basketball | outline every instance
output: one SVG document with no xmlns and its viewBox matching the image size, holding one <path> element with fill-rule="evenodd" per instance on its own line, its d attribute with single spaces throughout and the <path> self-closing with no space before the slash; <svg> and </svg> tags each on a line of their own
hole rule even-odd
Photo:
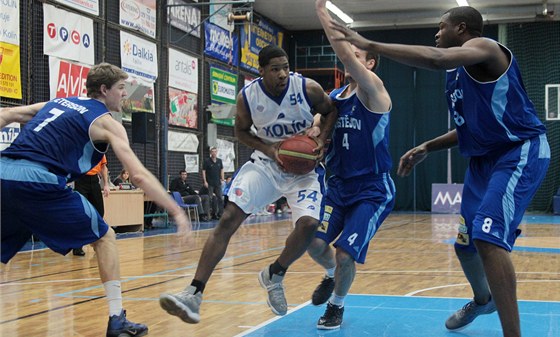
<svg viewBox="0 0 560 337">
<path fill-rule="evenodd" d="M 283 167 L 287 172 L 300 175 L 306 174 L 313 170 L 317 163 L 317 155 L 313 151 L 318 145 L 315 140 L 305 135 L 296 135 L 283 141 L 279 146 L 278 155 L 280 159 L 283 163 Z"/>
</svg>

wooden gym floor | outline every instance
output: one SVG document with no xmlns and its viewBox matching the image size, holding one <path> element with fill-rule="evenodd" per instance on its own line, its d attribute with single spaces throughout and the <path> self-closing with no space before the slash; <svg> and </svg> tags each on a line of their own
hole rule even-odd
<svg viewBox="0 0 560 337">
<path fill-rule="evenodd" d="M 286 294 L 291 311 L 279 320 L 267 307 L 265 291 L 258 284 L 257 273 L 279 255 L 292 223 L 284 216 L 251 217 L 232 239 L 227 252 L 207 285 L 201 310 L 202 321 L 196 325 L 188 325 L 159 308 L 158 297 L 161 292 L 177 292 L 190 283 L 209 230 L 196 231 L 194 242 L 184 246 L 174 234 L 142 235 L 118 240 L 120 256 L 124 306 L 130 320 L 147 324 L 151 336 L 324 336 L 501 336 L 497 314 L 481 317 L 460 333 L 448 333 L 442 325 L 446 317 L 464 304 L 472 296 L 453 251 L 453 239 L 456 233 L 456 215 L 394 213 L 387 220 L 372 241 L 365 265 L 360 265 L 347 302 L 344 324 L 339 331 L 316 331 L 315 324 L 325 307 L 311 307 L 308 299 L 324 273 L 307 255 L 292 265 L 285 279 Z M 0 336 L 104 336 L 107 323 L 107 304 L 98 277 L 97 263 L 92 247 L 85 247 L 86 257 L 60 256 L 47 249 L 20 252 L 9 264 L 0 266 Z M 524 336 L 560 336 L 560 217 L 527 215 L 521 227 L 523 232 L 512 255 L 518 277 L 518 293 Z"/>
</svg>

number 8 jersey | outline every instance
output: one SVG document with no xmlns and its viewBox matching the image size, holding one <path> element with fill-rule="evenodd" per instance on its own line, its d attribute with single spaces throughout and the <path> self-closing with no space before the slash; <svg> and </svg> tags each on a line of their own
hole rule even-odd
<svg viewBox="0 0 560 337">
<path fill-rule="evenodd" d="M 51 172 L 59 176 L 65 177 L 69 183 L 87 172 L 99 162 L 108 148 L 107 143 L 100 143 L 94 144 L 89 135 L 89 130 L 93 122 L 109 112 L 105 104 L 95 99 L 80 97 L 72 97 L 68 98 L 57 98 L 50 101 L 23 127 L 21 132 L 11 145 L 0 154 L 4 156 L 15 159 L 26 159 L 43 165 Z"/>
</svg>

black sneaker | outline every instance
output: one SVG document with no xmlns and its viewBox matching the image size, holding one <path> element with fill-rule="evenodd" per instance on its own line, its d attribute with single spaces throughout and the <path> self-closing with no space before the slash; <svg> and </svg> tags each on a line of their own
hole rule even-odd
<svg viewBox="0 0 560 337">
<path fill-rule="evenodd" d="M 335 285 L 334 278 L 329 277 L 325 276 L 319 285 L 317 286 L 312 295 L 312 304 L 316 306 L 322 305 L 327 302 L 331 295 L 334 289 Z"/>
<path fill-rule="evenodd" d="M 338 329 L 342 323 L 343 317 L 344 307 L 335 305 L 327 302 L 327 307 L 325 313 L 319 320 L 317 324 L 317 328 L 320 329 L 325 330 Z"/>
<path fill-rule="evenodd" d="M 83 249 L 82 248 L 79 248 L 71 250 L 73 251 L 73 255 L 76 256 L 85 256 L 85 253 Z"/>
<path fill-rule="evenodd" d="M 148 329 L 146 325 L 142 324 L 134 323 L 126 319 L 126 311 L 122 310 L 120 316 L 112 315 L 109 319 L 106 337 L 137 337 L 144 336 L 148 333 Z"/>
</svg>

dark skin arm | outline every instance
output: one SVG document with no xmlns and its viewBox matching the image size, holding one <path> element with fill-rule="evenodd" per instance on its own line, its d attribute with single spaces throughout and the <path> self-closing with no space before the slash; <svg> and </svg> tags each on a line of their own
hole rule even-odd
<svg viewBox="0 0 560 337">
<path fill-rule="evenodd" d="M 426 46 L 382 43 L 366 39 L 350 29 L 331 19 L 330 25 L 332 29 L 342 33 L 343 37 L 338 36 L 333 39 L 347 41 L 361 49 L 373 52 L 403 64 L 434 70 L 445 69 L 452 69 L 463 65 L 477 80 L 484 81 L 495 80 L 505 72 L 509 65 L 508 57 L 498 44 L 491 40 L 478 37 L 468 37 L 464 23 L 454 27 L 445 27 L 440 24 L 440 32 L 444 29 L 457 29 L 459 37 L 465 40 L 460 47 L 440 48 Z"/>
</svg>

